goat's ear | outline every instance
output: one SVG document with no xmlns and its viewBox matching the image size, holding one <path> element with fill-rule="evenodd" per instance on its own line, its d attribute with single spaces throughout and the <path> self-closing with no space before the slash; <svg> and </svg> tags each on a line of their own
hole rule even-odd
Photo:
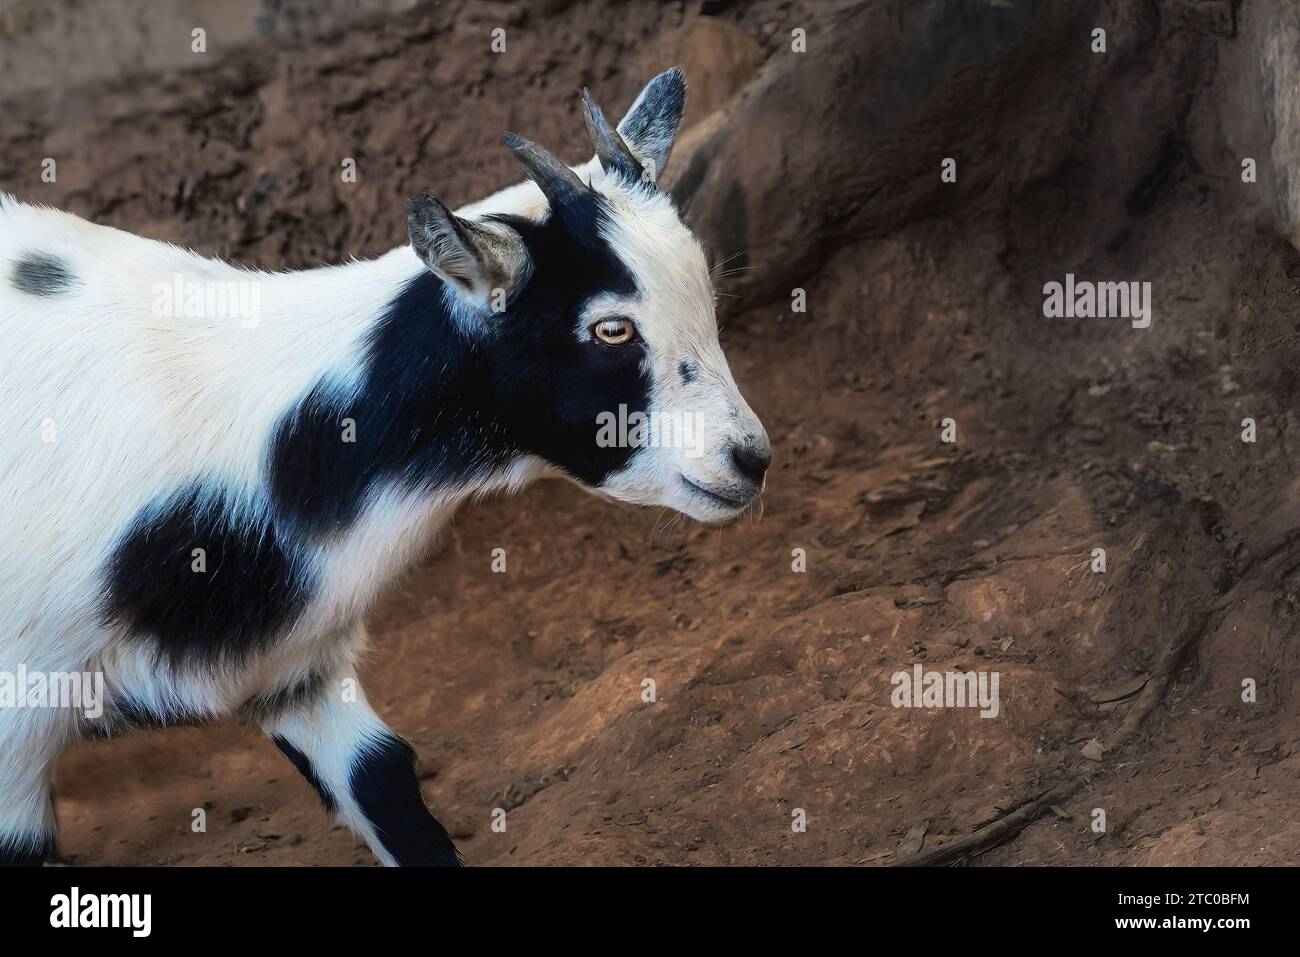
<svg viewBox="0 0 1300 957">
<path fill-rule="evenodd" d="M 650 181 L 656 182 L 666 165 L 681 121 L 685 104 L 686 80 L 681 68 L 674 67 L 660 74 L 647 83 L 618 126 L 618 132 L 645 169 L 645 174 Z"/>
<path fill-rule="evenodd" d="M 407 201 L 408 234 L 414 251 L 430 270 L 455 287 L 457 291 L 477 304 L 500 308 L 526 282 L 530 266 L 526 247 L 516 232 L 501 224 L 475 222 L 457 217 L 434 195 L 425 191 Z"/>
</svg>

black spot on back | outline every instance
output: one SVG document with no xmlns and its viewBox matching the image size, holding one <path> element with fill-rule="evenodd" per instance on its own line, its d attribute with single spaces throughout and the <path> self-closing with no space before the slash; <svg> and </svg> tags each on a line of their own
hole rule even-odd
<svg viewBox="0 0 1300 957">
<path fill-rule="evenodd" d="M 678 372 L 682 383 L 688 385 L 696 381 L 697 375 L 697 371 L 695 365 L 688 359 L 682 359 L 678 365 Z"/>
<path fill-rule="evenodd" d="M 239 518 L 223 494 L 196 482 L 143 511 L 122 538 L 109 561 L 104 623 L 124 625 L 155 640 L 161 657 L 173 663 L 195 661 L 212 664 L 223 659 L 239 659 L 259 649 L 277 631 L 291 622 L 305 604 L 309 590 L 270 522 L 265 517 Z M 195 549 L 204 549 L 205 571 L 194 571 Z"/>
<path fill-rule="evenodd" d="M 74 283 L 74 276 L 69 266 L 61 259 L 49 254 L 33 252 L 25 254 L 15 262 L 11 278 L 12 285 L 20 291 L 33 295 L 45 297 L 55 296 L 69 290 Z"/>
<path fill-rule="evenodd" d="M 426 808 L 414 768 L 414 751 L 406 742 L 392 734 L 384 734 L 380 739 L 371 742 L 354 758 L 350 774 L 350 788 L 354 798 L 384 847 L 400 866 L 459 866 L 462 862 L 454 844 L 444 828 Z"/>
</svg>

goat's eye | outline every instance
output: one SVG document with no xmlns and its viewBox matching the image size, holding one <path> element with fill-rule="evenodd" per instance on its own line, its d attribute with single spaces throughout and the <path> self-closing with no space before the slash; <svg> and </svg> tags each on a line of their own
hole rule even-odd
<svg viewBox="0 0 1300 957">
<path fill-rule="evenodd" d="M 593 334 L 602 342 L 612 345 L 621 345 L 629 343 L 636 339 L 637 335 L 635 325 L 627 318 L 608 318 L 595 323 L 592 328 Z"/>
</svg>

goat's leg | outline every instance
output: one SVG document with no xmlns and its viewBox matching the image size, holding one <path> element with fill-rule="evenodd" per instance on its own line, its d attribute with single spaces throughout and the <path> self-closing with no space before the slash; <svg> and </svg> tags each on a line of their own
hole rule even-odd
<svg viewBox="0 0 1300 957">
<path fill-rule="evenodd" d="M 385 725 L 367 703 L 353 672 L 347 670 L 328 681 L 309 699 L 263 721 L 263 730 L 316 789 L 323 804 L 366 841 L 382 863 L 388 866 L 459 866 L 459 855 L 447 832 L 426 808 L 415 772 L 413 749 Z"/>
<path fill-rule="evenodd" d="M 56 828 L 51 795 L 51 781 L 54 764 L 66 741 L 69 727 L 68 712 L 53 708 L 24 708 L 0 707 L 0 866 L 38 866 L 55 851 Z"/>
</svg>

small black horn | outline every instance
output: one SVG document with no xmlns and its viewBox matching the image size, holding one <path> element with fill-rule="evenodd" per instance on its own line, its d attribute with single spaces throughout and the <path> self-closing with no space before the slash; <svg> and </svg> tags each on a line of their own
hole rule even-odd
<svg viewBox="0 0 1300 957">
<path fill-rule="evenodd" d="M 602 111 L 592 98 L 588 90 L 584 88 L 582 94 L 586 127 L 592 145 L 604 170 L 616 172 L 629 182 L 653 182 L 653 178 L 646 179 L 644 169 L 620 134 L 610 126 Z"/>
<path fill-rule="evenodd" d="M 549 152 L 536 144 L 513 133 L 507 131 L 503 136 L 503 140 L 527 174 L 539 187 L 554 209 L 558 209 L 576 197 L 587 192 L 587 187 L 573 170 Z"/>
</svg>

